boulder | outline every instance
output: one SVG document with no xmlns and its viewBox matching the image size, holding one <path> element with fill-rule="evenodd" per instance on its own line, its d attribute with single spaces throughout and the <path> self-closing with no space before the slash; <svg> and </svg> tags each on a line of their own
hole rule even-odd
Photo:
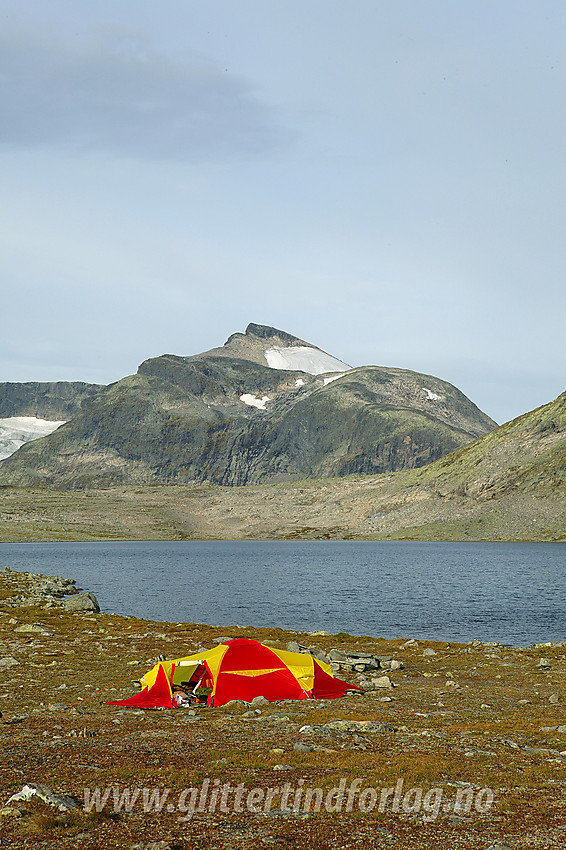
<svg viewBox="0 0 566 850">
<path fill-rule="evenodd" d="M 74 612 L 78 613 L 83 612 L 87 612 L 100 613 L 100 607 L 95 595 L 91 592 L 83 592 L 72 596 L 64 600 L 63 605 L 64 609 L 69 612 Z"/>
</svg>

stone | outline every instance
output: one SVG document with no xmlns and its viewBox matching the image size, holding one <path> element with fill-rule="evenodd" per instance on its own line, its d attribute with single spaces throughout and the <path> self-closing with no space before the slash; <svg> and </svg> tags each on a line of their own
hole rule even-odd
<svg viewBox="0 0 566 850">
<path fill-rule="evenodd" d="M 281 764 L 277 764 L 273 766 L 273 770 L 276 771 L 284 771 L 291 770 L 293 769 L 291 765 Z"/>
<path fill-rule="evenodd" d="M 332 662 L 343 662 L 347 661 L 347 656 L 345 652 L 341 650 L 337 649 L 331 649 L 328 654 L 328 656 Z"/>
<path fill-rule="evenodd" d="M 168 841 L 163 840 L 154 842 L 140 843 L 130 846 L 130 850 L 172 850 L 172 848 Z"/>
<path fill-rule="evenodd" d="M 380 676 L 382 677 L 373 678 L 371 681 L 375 688 L 384 688 L 391 689 L 395 686 L 391 679 L 387 676 Z"/>
<path fill-rule="evenodd" d="M 21 818 L 24 814 L 24 810 L 20 809 L 20 808 L 8 806 L 0 809 L 0 818 Z"/>
<path fill-rule="evenodd" d="M 550 704 L 555 705 L 559 703 L 559 697 L 557 694 L 554 694 L 550 695 L 549 700 L 548 700 Z"/>
<path fill-rule="evenodd" d="M 426 656 L 433 656 L 437 655 L 437 654 L 434 649 L 430 648 L 425 648 L 423 652 L 423 655 Z"/>
<path fill-rule="evenodd" d="M 294 751 L 306 753 L 307 752 L 314 752 L 314 747 L 306 742 L 299 741 L 294 744 Z"/>
<path fill-rule="evenodd" d="M 404 664 L 400 661 L 395 659 L 392 659 L 389 663 L 389 669 L 393 671 L 396 670 L 402 669 L 404 668 Z"/>
<path fill-rule="evenodd" d="M 63 601 L 63 606 L 66 611 L 75 613 L 88 612 L 100 613 L 100 607 L 98 601 L 93 593 L 89 592 L 85 592 L 74 595 Z"/>
<path fill-rule="evenodd" d="M 295 641 L 291 641 L 287 642 L 286 647 L 287 651 L 292 652 L 300 652 L 301 648 L 299 644 Z"/>
<path fill-rule="evenodd" d="M 10 656 L 5 656 L 7 657 L 0 658 L 0 668 L 5 669 L 12 666 L 18 665 L 20 663 L 16 659 Z"/>
<path fill-rule="evenodd" d="M 551 669 L 552 666 L 550 662 L 545 658 L 541 658 L 536 665 L 537 669 L 544 670 Z"/>
<path fill-rule="evenodd" d="M 328 632 L 324 630 L 320 630 L 316 631 L 308 632 L 309 636 L 328 636 Z"/>
<path fill-rule="evenodd" d="M 402 648 L 406 648 L 417 647 L 419 646 L 418 640 L 417 642 L 415 639 L 411 639 L 407 641 L 402 645 Z"/>
<path fill-rule="evenodd" d="M 51 636 L 55 633 L 46 627 L 37 623 L 32 624 L 26 624 L 16 627 L 15 632 L 22 633 L 33 633 L 40 634 L 46 636 Z"/>
<path fill-rule="evenodd" d="M 77 808 L 82 808 L 82 803 L 76 798 L 69 795 L 64 795 L 55 793 L 48 786 L 41 784 L 30 783 L 23 786 L 20 792 L 18 792 L 10 797 L 7 803 L 23 801 L 28 801 L 35 797 L 48 804 L 55 806 L 58 810 L 62 812 Z"/>
<path fill-rule="evenodd" d="M 258 695 L 251 700 L 251 705 L 254 706 L 264 705 L 268 705 L 270 702 L 268 699 L 261 695 Z"/>
</svg>

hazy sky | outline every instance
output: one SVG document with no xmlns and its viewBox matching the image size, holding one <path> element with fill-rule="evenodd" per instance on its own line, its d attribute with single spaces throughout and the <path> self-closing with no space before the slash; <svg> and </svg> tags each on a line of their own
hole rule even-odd
<svg viewBox="0 0 566 850">
<path fill-rule="evenodd" d="M 286 329 L 353 365 L 372 364 L 411 368 L 452 381 L 499 423 L 544 403 L 565 390 L 565 300 L 566 4 L 561 0 L 169 0 L 145 4 L 135 0 L 0 0 L 0 140 L 1 256 L 0 381 L 79 380 L 107 383 L 134 372 L 141 360 L 164 353 L 191 354 L 216 346 L 252 321 Z"/>
</svg>

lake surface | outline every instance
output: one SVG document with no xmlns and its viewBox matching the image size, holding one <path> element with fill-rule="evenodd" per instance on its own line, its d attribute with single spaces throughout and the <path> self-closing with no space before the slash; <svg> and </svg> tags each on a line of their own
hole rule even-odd
<svg viewBox="0 0 566 850">
<path fill-rule="evenodd" d="M 304 631 L 322 630 L 363 635 L 467 641 L 477 638 L 515 645 L 566 639 L 566 544 L 438 543 L 358 541 L 279 541 L 273 542 L 187 541 L 181 542 L 149 542 L 0 544 L 0 567 L 75 578 L 78 585 L 95 593 L 103 611 L 176 622 L 198 622 L 226 626 L 275 626 Z"/>
</svg>

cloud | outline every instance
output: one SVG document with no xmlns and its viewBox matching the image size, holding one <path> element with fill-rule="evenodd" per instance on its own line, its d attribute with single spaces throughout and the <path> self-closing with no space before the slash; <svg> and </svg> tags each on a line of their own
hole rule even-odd
<svg viewBox="0 0 566 850">
<path fill-rule="evenodd" d="M 187 51 L 181 57 L 155 50 L 147 38 L 107 30 L 97 40 L 68 42 L 49 40 L 20 32 L 0 35 L 0 111 L 3 116 L 0 143 L 15 147 L 56 147 L 74 151 L 102 151 L 124 156 L 147 159 L 189 160 L 255 156 L 286 144 L 291 136 L 277 123 L 272 109 L 262 102 L 246 81 L 196 53 Z"/>
</svg>

